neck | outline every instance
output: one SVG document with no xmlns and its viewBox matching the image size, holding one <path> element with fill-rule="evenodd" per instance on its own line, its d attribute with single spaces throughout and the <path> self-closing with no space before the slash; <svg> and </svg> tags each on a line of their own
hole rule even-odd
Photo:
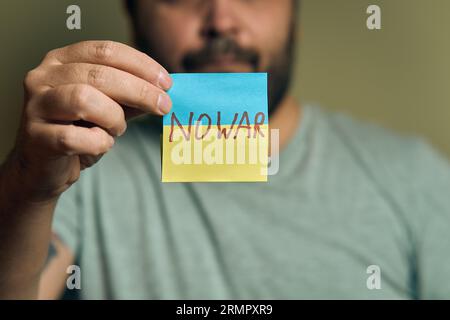
<svg viewBox="0 0 450 320">
<path fill-rule="evenodd" d="M 302 110 L 301 106 L 295 99 L 295 98 L 287 94 L 280 103 L 279 105 L 270 117 L 270 129 L 279 129 L 279 149 L 282 150 L 289 142 L 295 134 L 300 124 L 302 116 Z"/>
</svg>

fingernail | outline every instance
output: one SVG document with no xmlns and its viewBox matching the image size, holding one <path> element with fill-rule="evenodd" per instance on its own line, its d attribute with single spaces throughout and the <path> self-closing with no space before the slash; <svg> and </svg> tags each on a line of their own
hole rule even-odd
<svg viewBox="0 0 450 320">
<path fill-rule="evenodd" d="M 170 76 L 165 70 L 161 69 L 159 74 L 158 81 L 158 86 L 164 90 L 168 90 L 171 88 L 172 84 L 172 80 Z"/>
<path fill-rule="evenodd" d="M 168 95 L 163 93 L 159 95 L 157 103 L 157 107 L 160 113 L 163 115 L 167 114 L 170 111 L 171 107 L 171 101 Z"/>
</svg>

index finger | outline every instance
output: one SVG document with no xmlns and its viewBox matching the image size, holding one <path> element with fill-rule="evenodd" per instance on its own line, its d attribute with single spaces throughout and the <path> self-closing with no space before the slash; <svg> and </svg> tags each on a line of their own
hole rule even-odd
<svg viewBox="0 0 450 320">
<path fill-rule="evenodd" d="M 111 41 L 84 41 L 51 51 L 47 56 L 46 59 L 54 63 L 68 64 L 71 63 L 85 63 L 98 64 L 113 67 L 125 71 L 145 80 L 164 90 L 168 90 L 172 85 L 172 81 L 168 71 L 153 59 L 144 53 L 122 43 Z"/>
</svg>

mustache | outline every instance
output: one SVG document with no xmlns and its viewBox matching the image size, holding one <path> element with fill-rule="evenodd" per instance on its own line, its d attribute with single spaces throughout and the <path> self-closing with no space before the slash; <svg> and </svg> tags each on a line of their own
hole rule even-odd
<svg viewBox="0 0 450 320">
<path fill-rule="evenodd" d="M 226 55 L 231 55 L 236 62 L 247 63 L 251 65 L 256 70 L 259 64 L 259 55 L 257 51 L 249 48 L 243 48 L 234 40 L 228 37 L 217 37 L 208 41 L 202 49 L 190 52 L 183 58 L 182 63 L 183 67 L 188 71 L 194 70 L 202 67 L 215 60 L 216 57 Z"/>
</svg>

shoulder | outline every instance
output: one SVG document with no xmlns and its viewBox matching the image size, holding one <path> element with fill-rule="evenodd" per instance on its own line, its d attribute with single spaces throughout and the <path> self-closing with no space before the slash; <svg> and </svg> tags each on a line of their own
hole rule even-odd
<svg viewBox="0 0 450 320">
<path fill-rule="evenodd" d="M 413 135 L 401 134 L 380 126 L 362 121 L 341 113 L 327 111 L 317 107 L 314 111 L 316 115 L 316 130 L 322 132 L 329 148 L 339 156 L 330 155 L 333 162 L 343 158 L 350 162 L 344 166 L 346 172 L 350 175 L 349 170 L 363 172 L 367 182 L 373 185 L 399 209 L 409 216 L 414 216 L 418 222 L 439 215 L 449 222 L 450 218 L 450 198 L 447 194 L 450 190 L 450 164 L 447 158 L 437 151 L 423 138 Z"/>
<path fill-rule="evenodd" d="M 449 171 L 450 167 L 447 159 L 433 148 L 424 138 L 411 134 L 400 133 L 376 124 L 357 119 L 344 113 L 326 110 L 319 107 L 310 107 L 316 118 L 316 129 L 322 131 L 328 141 L 341 150 L 351 155 L 354 160 L 376 174 L 399 179 L 408 177 L 421 176 L 422 180 L 437 170 L 444 171 Z"/>
<path fill-rule="evenodd" d="M 358 120 L 350 116 L 340 113 L 327 111 L 319 107 L 313 107 L 316 119 L 313 131 L 321 132 L 328 149 L 333 150 L 329 154 L 329 161 L 338 163 L 344 175 L 350 177 L 343 183 L 352 183 L 351 177 L 354 172 L 359 172 L 365 177 L 365 181 L 376 189 L 405 220 L 409 222 L 417 236 L 423 235 L 427 226 L 433 225 L 450 226 L 450 164 L 447 158 L 437 151 L 423 138 L 413 135 L 401 134 L 377 125 Z M 343 158 L 348 163 L 342 164 Z"/>
</svg>

